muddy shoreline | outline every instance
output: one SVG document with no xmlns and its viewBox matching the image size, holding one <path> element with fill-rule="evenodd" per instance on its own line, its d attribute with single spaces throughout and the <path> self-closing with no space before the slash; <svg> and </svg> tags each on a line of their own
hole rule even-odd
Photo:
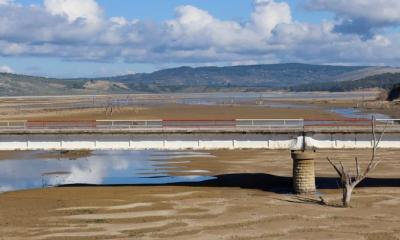
<svg viewBox="0 0 400 240">
<path fill-rule="evenodd" d="M 205 169 L 218 178 L 200 183 L 193 183 L 145 186 L 95 187 L 81 187 L 53 188 L 13 192 L 0 194 L 0 234 L 5 239 L 166 239 L 212 239 L 217 237 L 227 239 L 321 239 L 328 235 L 333 239 L 366 239 L 371 240 L 399 238 L 400 234 L 398 210 L 400 205 L 400 180 L 398 174 L 400 167 L 398 160 L 399 151 L 387 151 L 378 153 L 385 160 L 362 186 L 355 191 L 352 208 L 344 209 L 336 207 L 340 198 L 335 182 L 337 178 L 325 158 L 327 154 L 336 160 L 342 160 L 345 165 L 352 166 L 354 162 L 353 157 L 358 155 L 364 166 L 369 155 L 369 151 L 318 151 L 316 162 L 317 184 L 321 193 L 331 206 L 321 206 L 317 196 L 308 196 L 298 197 L 290 193 L 291 160 L 289 151 L 262 151 L 248 150 L 224 151 L 210 151 L 214 158 L 187 158 L 188 162 L 183 164 L 189 169 Z"/>
</svg>

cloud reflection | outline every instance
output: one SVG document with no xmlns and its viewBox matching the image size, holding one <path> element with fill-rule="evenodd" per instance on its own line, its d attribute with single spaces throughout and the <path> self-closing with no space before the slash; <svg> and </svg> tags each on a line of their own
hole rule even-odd
<svg viewBox="0 0 400 240">
<path fill-rule="evenodd" d="M 154 162 L 154 151 L 96 151 L 90 156 L 71 161 L 66 159 L 48 159 L 44 160 L 38 159 L 19 159 L 0 161 L 0 192 L 4 192 L 18 190 L 70 184 L 93 184 L 97 185 L 106 184 L 142 184 L 155 183 L 150 177 L 159 175 L 159 168 L 158 166 L 160 159 L 164 160 L 172 159 L 179 157 L 179 153 L 170 154 L 168 151 L 164 155 L 159 152 L 155 153 L 158 162 Z M 187 177 L 183 178 L 168 176 L 164 179 L 158 179 L 156 183 L 162 183 L 186 180 L 195 180 L 196 177 L 189 178 Z M 181 155 L 188 156 L 204 156 L 204 153 L 192 153 L 182 152 Z M 147 176 L 143 178 L 144 168 Z M 175 168 L 173 172 L 178 172 Z M 36 156 L 33 152 L 32 156 Z"/>
</svg>

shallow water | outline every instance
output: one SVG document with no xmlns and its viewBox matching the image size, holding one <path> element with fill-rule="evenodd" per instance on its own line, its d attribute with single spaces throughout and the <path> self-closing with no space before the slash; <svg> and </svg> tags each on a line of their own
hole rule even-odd
<svg viewBox="0 0 400 240">
<path fill-rule="evenodd" d="M 206 153 L 192 152 L 186 151 L 180 152 L 158 151 L 94 151 L 89 156 L 81 157 L 77 159 L 59 158 L 43 158 L 43 152 L 25 152 L 11 159 L 0 161 L 0 192 L 12 191 L 73 184 L 113 185 L 130 184 L 163 184 L 179 182 L 198 182 L 214 178 L 206 175 L 208 172 L 201 169 L 188 171 L 181 167 L 171 167 L 159 166 L 170 161 L 177 163 L 182 162 L 179 158 L 192 157 L 213 157 Z"/>
<path fill-rule="evenodd" d="M 393 118 L 389 116 L 384 114 L 376 113 L 370 113 L 364 112 L 359 109 L 353 108 L 333 108 L 335 109 L 331 109 L 330 111 L 341 115 L 342 116 L 349 118 L 353 118 L 372 119 L 372 117 L 375 117 L 377 119 L 391 119 Z"/>
</svg>

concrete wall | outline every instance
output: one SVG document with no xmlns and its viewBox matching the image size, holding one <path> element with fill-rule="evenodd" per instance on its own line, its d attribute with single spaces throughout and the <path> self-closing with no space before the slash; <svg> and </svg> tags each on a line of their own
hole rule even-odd
<svg viewBox="0 0 400 240">
<path fill-rule="evenodd" d="M 341 134 L 314 134 L 306 137 L 306 145 L 313 148 L 320 149 L 358 149 L 371 148 L 373 145 L 373 139 L 371 134 L 356 133 L 345 133 Z M 379 144 L 379 148 L 389 149 L 396 148 L 400 148 L 400 134 L 398 133 L 394 134 L 386 133 Z M 379 134 L 376 135 L 379 137 Z"/>
<path fill-rule="evenodd" d="M 301 149 L 302 143 L 302 136 L 295 134 L 274 134 L 270 133 L 258 134 L 252 134 L 231 133 L 227 134 L 74 134 L 44 134 L 8 135 L 0 135 L 0 150 L 77 150 L 81 149 L 98 150 L 118 149 L 123 150 L 161 149 L 176 150 L 188 149 L 199 150 L 224 149 L 289 149 L 296 150 Z M 322 149 L 341 149 L 370 148 L 372 145 L 372 140 L 370 134 L 313 134 L 306 137 L 307 146 L 311 148 Z M 381 148 L 400 148 L 400 134 L 386 134 L 380 145 Z"/>
</svg>

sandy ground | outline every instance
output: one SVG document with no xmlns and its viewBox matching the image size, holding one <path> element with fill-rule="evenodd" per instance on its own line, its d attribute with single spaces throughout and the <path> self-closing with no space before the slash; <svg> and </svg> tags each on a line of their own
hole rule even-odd
<svg viewBox="0 0 400 240">
<path fill-rule="evenodd" d="M 162 104 L 160 105 L 144 107 L 122 107 L 114 108 L 111 114 L 103 108 L 94 108 L 63 110 L 54 110 L 50 111 L 45 109 L 32 111 L 16 112 L 5 112 L 0 117 L 0 119 L 25 120 L 60 120 L 64 121 L 73 120 L 90 120 L 109 119 L 118 120 L 165 119 L 255 119 L 321 119 L 341 118 L 336 114 L 321 110 L 309 109 L 296 109 L 274 108 L 255 106 L 240 106 L 236 105 L 228 106 L 183 105 L 177 104 Z"/>
<path fill-rule="evenodd" d="M 348 166 L 354 166 L 353 158 L 356 154 L 364 164 L 368 156 L 368 151 L 324 151 L 317 153 L 316 165 L 318 178 L 317 183 L 323 196 L 328 200 L 329 206 L 321 205 L 317 196 L 297 196 L 290 194 L 291 159 L 289 151 L 226 150 L 210 152 L 216 157 L 179 159 L 187 169 L 202 169 L 210 171 L 210 175 L 216 175 L 217 179 L 199 183 L 161 186 L 89 187 L 73 187 L 23 191 L 0 194 L 0 239 L 171 239 L 338 239 L 395 240 L 400 238 L 400 175 L 399 151 L 382 151 L 379 155 L 384 161 L 363 185 L 355 191 L 351 209 L 337 208 L 340 196 L 336 186 L 336 179 L 333 171 L 324 158 L 329 155 L 336 160 L 342 160 Z M 171 160 L 170 165 L 180 164 L 175 160 Z"/>
</svg>

